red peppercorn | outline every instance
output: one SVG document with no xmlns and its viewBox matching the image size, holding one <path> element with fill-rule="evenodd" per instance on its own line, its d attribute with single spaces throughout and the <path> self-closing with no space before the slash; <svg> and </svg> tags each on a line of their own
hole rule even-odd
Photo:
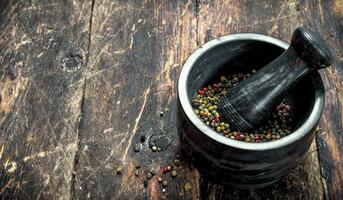
<svg viewBox="0 0 343 200">
<path fill-rule="evenodd" d="M 205 92 L 208 90 L 207 87 L 204 87 L 203 90 Z"/>
<path fill-rule="evenodd" d="M 203 95 L 205 92 L 203 90 L 199 90 L 198 93 L 199 95 Z"/>
<path fill-rule="evenodd" d="M 278 105 L 276 109 L 279 110 L 281 109 L 281 105 Z"/>
<path fill-rule="evenodd" d="M 167 173 L 169 171 L 167 166 L 164 166 L 162 169 L 163 173 Z"/>
</svg>

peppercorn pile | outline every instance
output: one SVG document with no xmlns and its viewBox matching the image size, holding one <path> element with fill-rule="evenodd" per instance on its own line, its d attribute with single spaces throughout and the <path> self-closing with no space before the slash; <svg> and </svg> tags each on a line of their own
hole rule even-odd
<svg viewBox="0 0 343 200">
<path fill-rule="evenodd" d="M 217 110 L 217 104 L 220 98 L 228 93 L 230 89 L 237 85 L 240 81 L 244 80 L 256 72 L 254 68 L 250 73 L 245 74 L 241 73 L 225 76 L 221 76 L 219 82 L 211 84 L 197 91 L 197 95 L 192 101 L 192 105 L 195 112 L 205 124 L 217 132 L 229 138 L 247 142 L 266 142 L 278 139 L 291 133 L 292 129 L 291 125 L 292 119 L 291 106 L 284 103 L 281 103 L 272 114 L 269 120 L 265 124 L 251 132 L 242 132 L 231 130 L 229 124 L 222 120 Z"/>
</svg>

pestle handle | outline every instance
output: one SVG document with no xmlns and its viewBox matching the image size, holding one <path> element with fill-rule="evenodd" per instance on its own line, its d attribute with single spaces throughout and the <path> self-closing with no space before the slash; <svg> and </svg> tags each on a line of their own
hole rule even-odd
<svg viewBox="0 0 343 200">
<path fill-rule="evenodd" d="M 296 52 L 298 56 L 306 62 L 308 66 L 316 69 L 324 68 L 330 66 L 332 62 L 332 55 L 329 47 L 321 37 L 316 33 L 308 29 L 302 27 L 298 27 L 293 33 L 291 41 L 291 45 Z"/>
<path fill-rule="evenodd" d="M 287 50 L 276 59 L 264 67 L 255 74 L 247 79 L 241 82 L 236 86 L 225 96 L 221 98 L 218 104 L 218 108 L 223 119 L 231 124 L 234 129 L 241 131 L 246 131 L 257 127 L 267 119 L 278 104 L 279 105 L 286 95 L 290 88 L 294 86 L 298 80 L 311 71 L 326 67 L 331 65 L 332 57 L 329 48 L 319 35 L 305 28 L 297 28 L 294 32 L 292 37 L 291 44 Z"/>
</svg>

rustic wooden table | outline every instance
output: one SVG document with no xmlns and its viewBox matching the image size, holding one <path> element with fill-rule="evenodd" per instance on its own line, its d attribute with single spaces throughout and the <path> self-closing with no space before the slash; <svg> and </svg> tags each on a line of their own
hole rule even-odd
<svg viewBox="0 0 343 200">
<path fill-rule="evenodd" d="M 343 199 L 343 139 L 342 135 L 343 105 L 343 49 L 343 0 L 300 1 L 294 0 L 270 1 L 240 0 L 179 0 L 158 1 L 128 0 L 39 0 L 35 1 L 19 0 L 14 1 L 0 0 L 0 90 L 1 94 L 0 115 L 0 199 L 219 199 Z M 320 72 L 326 88 L 326 107 L 320 123 L 320 129 L 304 161 L 290 174 L 271 186 L 260 190 L 250 191 L 209 183 L 201 178 L 196 170 L 184 163 L 177 178 L 171 179 L 164 194 L 156 180 L 162 170 L 150 181 L 148 188 L 143 186 L 144 175 L 135 176 L 134 164 L 139 162 L 143 171 L 152 168 L 158 169 L 173 159 L 179 150 L 175 113 L 177 79 L 183 63 L 194 50 L 212 38 L 239 32 L 250 32 L 263 34 L 289 41 L 293 30 L 299 26 L 306 26 L 319 32 L 331 46 L 335 57 L 334 66 Z M 146 144 L 138 155 L 131 150 L 138 141 L 141 133 L 151 134 L 156 131 L 166 131 L 174 142 L 165 152 L 152 153 Z M 117 166 L 123 166 L 122 174 L 116 175 Z M 160 110 L 164 110 L 164 117 L 159 116 Z"/>
</svg>

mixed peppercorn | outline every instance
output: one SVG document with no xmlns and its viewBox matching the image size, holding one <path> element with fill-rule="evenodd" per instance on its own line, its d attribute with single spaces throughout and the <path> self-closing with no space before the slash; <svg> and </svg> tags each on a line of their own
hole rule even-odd
<svg viewBox="0 0 343 200">
<path fill-rule="evenodd" d="M 168 184 L 168 180 L 167 182 L 168 177 L 174 178 L 178 176 L 178 171 L 182 168 L 180 159 L 179 161 L 180 156 L 176 154 L 176 159 L 171 163 L 161 167 L 162 174 L 156 172 L 154 168 L 150 168 L 150 170 L 142 169 L 138 163 L 134 164 L 135 168 L 134 176 L 139 177 L 144 176 L 143 185 L 144 187 L 148 187 L 150 180 L 157 174 L 159 174 L 158 183 L 160 183 L 163 194 L 165 192 Z M 152 134 L 149 138 L 149 146 L 152 152 L 160 152 L 164 150 L 168 147 L 170 142 L 165 133 L 159 131 L 155 132 L 157 133 Z M 140 141 L 133 145 L 133 151 L 138 154 L 142 150 L 142 146 L 147 140 L 145 133 L 141 133 L 140 137 Z M 119 165 L 116 170 L 116 175 L 121 175 L 123 167 Z M 160 112 L 160 116 L 163 117 L 163 112 Z"/>
<path fill-rule="evenodd" d="M 263 125 L 257 129 L 251 132 L 242 132 L 231 130 L 229 124 L 221 119 L 220 114 L 217 110 L 217 104 L 221 97 L 226 95 L 229 91 L 241 81 L 244 80 L 256 72 L 254 69 L 249 73 L 245 74 L 241 73 L 225 76 L 221 76 L 219 81 L 208 86 L 198 90 L 196 96 L 191 102 L 195 113 L 196 113 L 205 124 L 217 132 L 229 138 L 247 142 L 265 142 L 275 140 L 285 136 L 291 133 L 292 129 L 291 125 L 292 121 L 291 106 L 284 103 L 281 103 L 272 114 L 269 120 Z"/>
</svg>

